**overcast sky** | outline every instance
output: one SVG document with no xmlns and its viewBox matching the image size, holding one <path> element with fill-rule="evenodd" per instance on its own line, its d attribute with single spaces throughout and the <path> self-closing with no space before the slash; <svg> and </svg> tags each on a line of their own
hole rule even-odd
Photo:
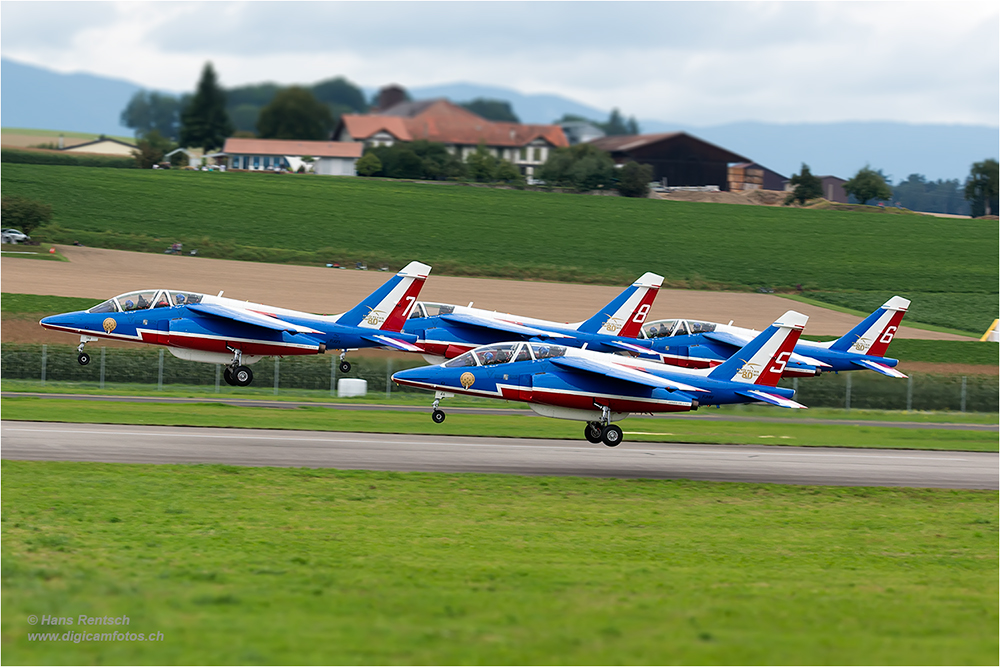
<svg viewBox="0 0 1000 667">
<path fill-rule="evenodd" d="M 410 86 L 466 82 L 512 88 L 527 93 L 556 93 L 605 110 L 617 106 L 627 115 L 691 125 L 709 125 L 735 121 L 810 122 L 866 120 L 997 125 L 1000 112 L 1000 2 L 153 2 L 4 2 L 0 3 L 1 55 L 62 72 L 85 72 L 129 80 L 144 86 L 175 91 L 192 90 L 204 61 L 212 60 L 225 86 L 265 81 L 310 83 L 341 74 L 360 85 L 376 87 L 392 82 Z"/>
</svg>

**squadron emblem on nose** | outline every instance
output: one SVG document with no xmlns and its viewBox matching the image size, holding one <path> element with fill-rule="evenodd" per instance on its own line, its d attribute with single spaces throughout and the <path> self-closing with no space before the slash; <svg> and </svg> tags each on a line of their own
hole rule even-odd
<svg viewBox="0 0 1000 667">
<path fill-rule="evenodd" d="M 475 381 L 475 376 L 470 372 L 464 372 L 460 377 L 460 383 L 462 384 L 463 388 L 468 389 Z"/>
<path fill-rule="evenodd" d="M 108 317 L 103 322 L 103 328 L 105 332 L 110 334 L 116 327 L 117 324 L 115 319 Z"/>
</svg>

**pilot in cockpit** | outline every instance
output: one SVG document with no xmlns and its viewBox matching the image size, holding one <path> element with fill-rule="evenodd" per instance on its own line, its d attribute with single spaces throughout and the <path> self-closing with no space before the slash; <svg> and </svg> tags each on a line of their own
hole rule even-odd
<svg viewBox="0 0 1000 667">
<path fill-rule="evenodd" d="M 136 306 L 137 309 L 145 309 L 149 307 L 149 302 L 140 294 L 137 301 Z"/>
</svg>

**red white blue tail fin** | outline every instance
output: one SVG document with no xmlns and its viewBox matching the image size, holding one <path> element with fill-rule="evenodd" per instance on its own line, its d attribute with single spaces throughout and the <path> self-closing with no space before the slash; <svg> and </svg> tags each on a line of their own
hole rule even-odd
<svg viewBox="0 0 1000 667">
<path fill-rule="evenodd" d="M 648 271 L 592 317 L 581 324 L 577 330 L 583 333 L 594 333 L 633 338 L 639 334 L 662 282 L 664 277 Z"/>
<path fill-rule="evenodd" d="M 431 266 L 415 261 L 410 263 L 369 296 L 338 319 L 338 324 L 392 332 L 400 331 L 413 308 L 422 287 L 431 270 Z"/>
<path fill-rule="evenodd" d="M 711 371 L 709 377 L 715 379 L 761 386 L 776 386 L 783 373 L 801 333 L 809 318 L 805 315 L 789 310 L 770 326 L 726 361 Z"/>
<path fill-rule="evenodd" d="M 829 348 L 834 351 L 855 353 L 879 357 L 884 356 L 910 304 L 909 300 L 895 295 L 850 331 L 832 344 Z"/>
</svg>

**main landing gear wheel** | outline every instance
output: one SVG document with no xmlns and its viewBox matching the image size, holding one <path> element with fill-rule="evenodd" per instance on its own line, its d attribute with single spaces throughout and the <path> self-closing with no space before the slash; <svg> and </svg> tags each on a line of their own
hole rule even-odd
<svg viewBox="0 0 1000 667">
<path fill-rule="evenodd" d="M 241 365 L 231 372 L 231 376 L 236 386 L 247 386 L 251 384 L 253 380 L 253 372 L 249 367 Z"/>
<path fill-rule="evenodd" d="M 435 409 L 432 413 L 432 419 L 434 422 L 439 424 L 445 422 L 446 415 L 443 411 L 439 409 Z"/>
<path fill-rule="evenodd" d="M 352 364 L 348 361 L 342 360 L 339 365 L 340 372 L 345 373 L 349 373 L 352 368 Z"/>
<path fill-rule="evenodd" d="M 600 444 L 602 441 L 602 428 L 600 424 L 595 422 L 589 422 L 585 428 L 585 437 L 591 444 Z"/>
<path fill-rule="evenodd" d="M 236 383 L 232 375 L 232 367 L 226 366 L 223 371 L 223 378 L 226 383 L 231 386 L 236 386 Z"/>
<path fill-rule="evenodd" d="M 90 355 L 82 351 L 78 356 L 78 363 L 83 366 L 89 365 L 91 359 Z"/>
<path fill-rule="evenodd" d="M 607 447 L 616 447 L 622 442 L 623 436 L 622 429 L 616 425 L 612 424 L 608 424 L 603 429 L 602 436 L 602 440 Z"/>
</svg>

